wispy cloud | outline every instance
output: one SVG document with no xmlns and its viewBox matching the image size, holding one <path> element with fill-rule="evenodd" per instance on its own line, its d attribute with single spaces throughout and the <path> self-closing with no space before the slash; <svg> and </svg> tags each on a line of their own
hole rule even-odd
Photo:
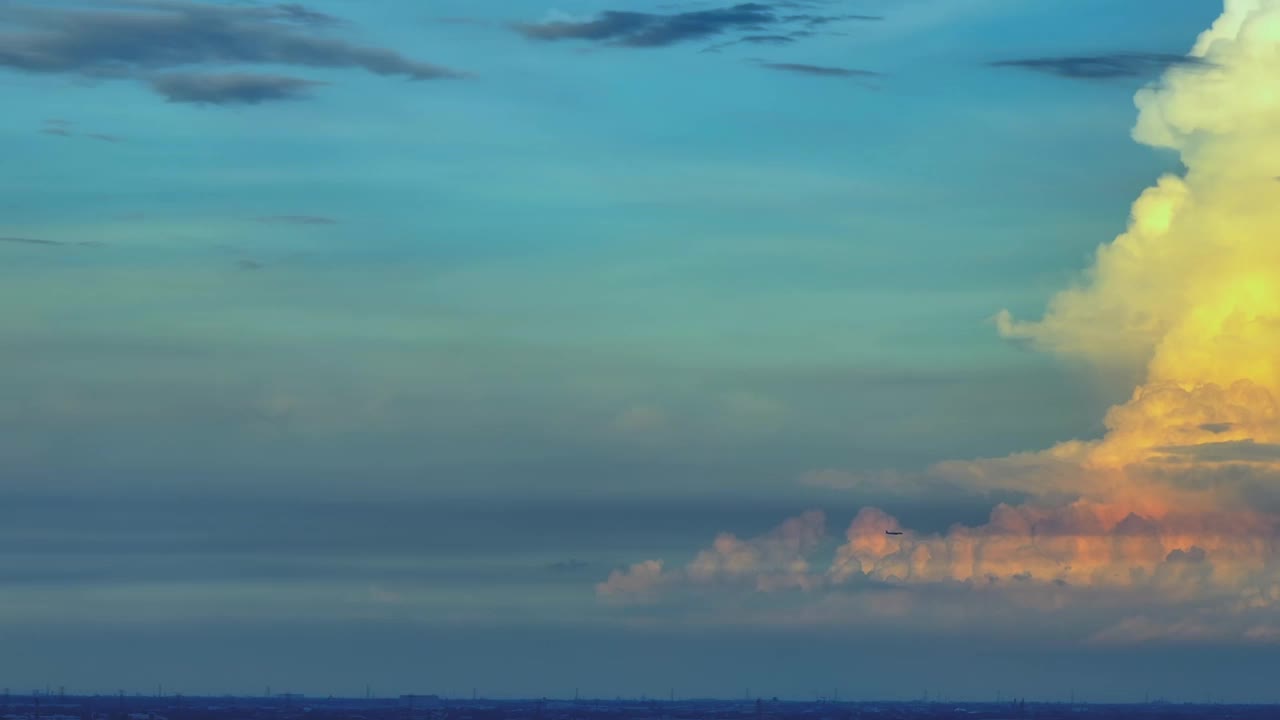
<svg viewBox="0 0 1280 720">
<path fill-rule="evenodd" d="M 764 62 L 759 65 L 769 69 L 786 72 L 809 75 L 832 77 L 859 78 L 878 77 L 882 75 L 877 72 L 858 69 L 825 66 L 797 63 L 772 63 Z"/>
<path fill-rule="evenodd" d="M 709 46 L 701 51 L 705 53 L 718 52 L 726 48 L 742 44 L 759 45 L 772 45 L 776 46 L 793 44 L 801 36 L 796 34 L 788 35 L 750 35 Z"/>
<path fill-rule="evenodd" d="M 152 79 L 151 86 L 169 101 L 202 104 L 256 104 L 268 101 L 305 99 L 310 89 L 323 83 L 288 76 L 239 74 L 203 75 L 182 73 L 158 76 Z"/>
<path fill-rule="evenodd" d="M 111 0 L 89 6 L 44 6 L 6 3 L 0 6 L 0 66 L 31 73 L 67 73 L 93 78 L 128 78 L 144 80 L 171 99 L 184 99 L 193 94 L 222 98 L 276 99 L 296 94 L 303 86 L 296 79 L 290 85 L 263 81 L 235 86 L 206 80 L 197 86 L 175 80 L 173 76 L 152 79 L 153 72 L 179 68 L 232 64 L 340 68 L 355 67 L 380 75 L 398 75 L 420 80 L 463 76 L 457 70 L 408 58 L 392 50 L 351 43 L 324 33 L 337 19 L 295 3 L 267 7 L 218 5 L 182 0 Z"/>
<path fill-rule="evenodd" d="M 335 16 L 311 9 L 299 3 L 282 3 L 274 6 L 274 10 L 283 18 L 298 22 L 319 25 L 333 25 L 342 21 Z"/>
<path fill-rule="evenodd" d="M 1238 441 L 1212 442 L 1190 445 L 1168 446 L 1157 448 L 1160 452 L 1200 462 L 1215 463 L 1271 463 L 1280 462 L 1280 443 L 1261 443 L 1247 439 Z M 1204 428 L 1218 435 L 1227 431 Z"/>
<path fill-rule="evenodd" d="M 65 245 L 62 242 L 44 239 L 21 237 L 0 237 L 0 243 L 31 245 L 42 246 L 56 246 Z"/>
<path fill-rule="evenodd" d="M 733 6 L 662 14 L 630 11 L 607 10 L 591 18 L 579 19 L 559 18 L 537 23 L 515 23 L 514 29 L 526 37 L 544 41 L 581 40 L 631 48 L 661 47 L 718 36 L 730 32 L 746 32 L 758 40 L 739 39 L 738 42 L 769 42 L 760 38 L 785 36 L 789 34 L 778 30 L 788 28 L 813 27 L 843 20 L 875 20 L 878 16 L 849 15 L 779 14 L 775 5 L 762 3 L 742 3 Z"/>
<path fill-rule="evenodd" d="M 757 3 L 746 3 L 727 8 L 685 12 L 666 15 L 626 11 L 605 11 L 593 19 L 581 21 L 557 20 L 534 24 L 516 24 L 517 31 L 529 38 L 548 41 L 563 40 L 580 40 L 601 41 L 628 47 L 658 47 L 713 36 L 731 30 L 759 30 L 778 21 L 777 17 L 769 6 Z"/>
<path fill-rule="evenodd" d="M 1204 65 L 1204 61 L 1199 58 L 1181 55 L 1154 53 L 1123 52 L 1102 55 L 1029 58 L 995 61 L 988 64 L 993 67 L 1008 67 L 1026 69 L 1073 79 L 1095 79 L 1102 80 L 1115 78 L 1152 76 L 1171 66 L 1179 65 L 1192 66 Z"/>
<path fill-rule="evenodd" d="M 74 133 L 71 128 L 75 124 L 68 120 L 60 118 L 50 118 L 45 120 L 40 132 L 44 134 L 63 137 L 72 137 Z"/>
<path fill-rule="evenodd" d="M 75 123 L 69 120 L 61 119 L 46 119 L 40 132 L 44 134 L 61 137 L 72 137 L 77 134 L 71 129 Z M 93 132 L 82 135 L 87 138 L 104 142 L 117 143 L 123 141 L 119 136 L 103 133 Z"/>
<path fill-rule="evenodd" d="M 1280 609 L 1280 514 L 1273 509 L 1275 480 L 1280 471 L 1280 373 L 1273 358 L 1280 343 L 1280 312 L 1273 289 L 1280 286 L 1280 259 L 1273 239 L 1280 208 L 1260 181 L 1274 173 L 1272 149 L 1280 138 L 1270 98 L 1277 68 L 1274 37 L 1253 30 L 1280 22 L 1280 1 L 1229 4 L 1223 18 L 1201 37 L 1191 53 L 1201 61 L 1146 53 L 1001 62 L 1083 79 L 1129 76 L 1157 66 L 1209 64 L 1222 72 L 1186 72 L 1176 67 L 1134 97 L 1139 113 L 1132 137 L 1145 145 L 1179 151 L 1186 173 L 1164 175 L 1133 203 L 1126 232 L 1099 248 L 1085 279 L 1052 298 L 1043 320 L 1021 323 L 1006 312 L 997 317 L 1003 335 L 1032 341 L 1032 347 L 1109 366 L 1132 362 L 1146 372 L 1125 400 L 1106 411 L 1102 436 L 998 458 L 939 463 L 921 478 L 931 496 L 933 478 L 953 480 L 974 489 L 1026 492 L 1023 500 L 993 506 L 986 521 L 924 531 L 873 505 L 857 511 L 832 559 L 817 543 L 798 543 L 777 554 L 790 587 L 813 591 L 801 608 L 819 614 L 833 601 L 874 585 L 899 587 L 907 600 L 962 589 L 976 606 L 1050 613 L 1095 613 L 1091 643 L 1270 641 Z M 614 573 L 596 588 L 605 599 L 681 597 L 696 587 L 694 573 L 650 559 Z M 728 537 L 698 555 L 737 572 L 710 575 L 721 593 L 742 592 L 742 579 L 759 579 L 757 558 L 774 542 Z M 812 486 L 869 491 L 873 485 L 850 473 L 823 470 L 801 480 Z M 755 583 L 757 596 L 775 588 Z"/>
<path fill-rule="evenodd" d="M 0 236 L 0 243 L 4 243 L 18 245 L 41 246 L 48 247 L 69 247 L 73 246 L 90 247 L 100 247 L 102 243 L 95 241 L 68 242 L 39 238 L 7 236 Z"/>
<path fill-rule="evenodd" d="M 785 22 L 799 22 L 811 27 L 815 27 L 843 21 L 875 21 L 884 20 L 883 16 L 877 15 L 855 14 L 825 15 L 809 14 L 799 14 L 786 16 L 782 18 Z"/>
</svg>

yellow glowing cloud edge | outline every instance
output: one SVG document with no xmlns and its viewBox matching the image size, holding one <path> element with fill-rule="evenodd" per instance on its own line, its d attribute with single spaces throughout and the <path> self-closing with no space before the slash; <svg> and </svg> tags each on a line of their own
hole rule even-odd
<svg viewBox="0 0 1280 720">
<path fill-rule="evenodd" d="M 979 484 L 1021 490 L 1038 498 L 1022 506 L 997 506 L 983 527 L 955 527 L 946 534 L 922 535 L 903 530 L 896 519 L 873 507 L 862 510 L 849 527 L 833 561 L 825 571 L 812 570 L 808 557 L 823 537 L 825 518 L 817 511 L 793 518 L 768 535 L 746 540 L 723 534 L 684 569 L 666 570 L 654 559 L 615 572 L 596 588 L 601 597 L 613 600 L 650 600 L 668 587 L 733 583 L 761 592 L 838 586 L 860 577 L 891 583 L 1047 584 L 1088 588 L 1148 588 L 1189 603 L 1212 595 L 1216 609 L 1227 611 L 1280 605 L 1279 517 L 1249 507 L 1250 492 L 1280 480 L 1280 135 L 1280 0 L 1227 0 L 1223 14 L 1198 39 L 1190 54 L 1203 62 L 1176 65 L 1134 98 L 1139 114 L 1132 136 L 1140 143 L 1178 151 L 1187 171 L 1162 177 L 1134 202 L 1127 231 L 1099 249 L 1081 284 L 1058 293 L 1039 322 L 1018 322 L 1006 311 L 996 316 L 999 332 L 1043 350 L 1100 363 L 1144 363 L 1147 377 L 1128 400 L 1107 412 L 1105 437 L 1093 442 L 1070 441 L 1040 452 L 996 459 L 943 463 L 935 471 Z M 1151 634 L 1145 619 L 1129 619 L 1118 633 Z M 1251 638 L 1279 638 L 1267 626 L 1244 630 Z"/>
</svg>

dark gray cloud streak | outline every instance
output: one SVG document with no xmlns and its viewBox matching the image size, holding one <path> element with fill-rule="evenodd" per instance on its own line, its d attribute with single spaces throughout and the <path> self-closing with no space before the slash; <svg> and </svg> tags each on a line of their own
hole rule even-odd
<svg viewBox="0 0 1280 720">
<path fill-rule="evenodd" d="M 864 20 L 881 19 L 877 16 L 849 15 L 779 14 L 776 9 L 779 5 L 759 3 L 743 3 L 727 7 L 665 14 L 610 10 L 602 12 L 592 19 L 583 21 L 561 20 L 538 23 L 515 23 L 513 28 L 527 38 L 546 41 L 577 40 L 593 41 L 615 46 L 637 48 L 669 46 L 688 41 L 710 38 L 728 32 L 766 33 L 776 36 L 783 35 L 776 29 L 787 26 L 812 27 L 842 20 Z M 741 42 L 754 42 L 743 38 Z"/>
<path fill-rule="evenodd" d="M 817 76 L 855 78 L 879 77 L 880 73 L 865 70 L 796 63 L 760 63 L 761 67 L 780 71 Z"/>
<path fill-rule="evenodd" d="M 232 7 L 177 0 L 120 0 L 88 7 L 48 7 L 0 4 L 0 66 L 32 73 L 68 73 L 94 78 L 128 78 L 149 80 L 154 88 L 173 99 L 204 97 L 205 102 L 256 102 L 297 97 L 306 81 L 262 75 L 208 75 L 202 80 L 190 70 L 209 64 L 265 64 L 331 68 L 356 67 L 380 75 L 398 75 L 420 80 L 463 76 L 460 71 L 408 58 L 392 50 L 358 45 L 319 33 L 336 19 L 294 3 L 268 7 Z M 184 74 L 152 78 L 153 72 L 180 68 Z"/>
<path fill-rule="evenodd" d="M 726 48 L 742 44 L 759 45 L 790 45 L 803 35 L 793 34 L 791 35 L 750 35 L 709 46 L 700 52 L 707 53 L 718 52 Z"/>
<path fill-rule="evenodd" d="M 1171 66 L 1200 66 L 1204 63 L 1197 58 L 1171 54 L 1132 52 L 1084 56 L 1045 57 L 995 61 L 988 64 L 992 67 L 1009 67 L 1031 70 L 1073 79 L 1102 80 L 1117 78 L 1140 77 L 1154 75 Z"/>
<path fill-rule="evenodd" d="M 797 37 L 786 35 L 749 35 L 734 41 L 734 44 L 780 45 L 790 44 L 796 41 Z"/>
<path fill-rule="evenodd" d="M 863 21 L 873 21 L 884 20 L 883 16 L 859 14 L 825 15 L 806 14 L 783 16 L 784 22 L 799 22 L 811 27 L 815 27 L 848 20 Z"/>
<path fill-rule="evenodd" d="M 282 17 L 295 21 L 317 25 L 333 25 L 342 21 L 332 15 L 310 9 L 299 3 L 282 3 L 274 6 L 274 10 L 278 12 Z"/>
<path fill-rule="evenodd" d="M 57 241 L 35 238 L 17 237 L 0 237 L 0 243 L 19 244 L 25 245 L 48 246 L 60 246 L 65 244 Z"/>
<path fill-rule="evenodd" d="M 72 247 L 76 246 L 85 247 L 100 247 L 102 243 L 95 241 L 68 242 L 38 238 L 7 236 L 0 236 L 0 244 L 23 245 L 45 247 Z"/>
<path fill-rule="evenodd" d="M 755 3 L 745 3 L 726 8 L 685 12 L 666 15 L 626 11 L 604 11 L 595 19 L 581 22 L 567 21 L 554 21 L 537 24 L 516 24 L 517 31 L 529 38 L 550 41 L 570 39 L 600 41 L 627 47 L 657 47 L 716 35 L 729 30 L 760 30 L 779 21 L 771 6 Z"/>
<path fill-rule="evenodd" d="M 57 119 L 46 119 L 44 127 L 39 131 L 44 134 L 62 137 L 73 137 L 76 133 L 72 131 L 73 122 L 67 120 Z M 119 143 L 123 139 L 114 135 L 103 133 L 94 132 L 92 133 L 85 133 L 84 136 L 90 139 L 111 143 Z"/>
<path fill-rule="evenodd" d="M 154 77 L 151 82 L 152 88 L 171 102 L 180 102 L 204 104 L 256 104 L 267 101 L 306 99 L 311 88 L 323 83 L 292 77 L 272 75 L 234 74 L 207 75 L 176 73 Z"/>
</svg>

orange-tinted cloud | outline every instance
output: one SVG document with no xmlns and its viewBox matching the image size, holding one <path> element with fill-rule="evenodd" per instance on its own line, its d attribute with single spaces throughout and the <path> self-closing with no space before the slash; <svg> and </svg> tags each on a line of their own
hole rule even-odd
<svg viewBox="0 0 1280 720">
<path fill-rule="evenodd" d="M 1030 340 L 1039 347 L 1100 362 L 1146 362 L 1147 379 L 1126 402 L 1107 412 L 1105 437 L 1095 442 L 1067 442 L 1044 452 L 1002 460 L 952 464 L 951 469 L 1040 495 L 1072 497 L 1072 501 L 995 508 L 987 525 L 923 539 L 905 535 L 896 548 L 866 546 L 885 519 L 860 516 L 850 528 L 837 577 L 857 564 L 865 575 L 918 581 L 1026 578 L 1086 585 L 1158 584 L 1166 594 L 1213 587 L 1242 591 L 1272 581 L 1278 519 L 1247 507 L 1245 484 L 1269 480 L 1280 466 L 1280 454 L 1257 451 L 1280 442 L 1280 257 L 1280 191 L 1275 168 L 1260 167 L 1259 155 L 1280 163 L 1280 97 L 1267 90 L 1280 72 L 1280 3 L 1275 0 L 1229 1 L 1222 17 L 1197 42 L 1191 54 L 1206 62 L 1172 68 L 1159 85 L 1138 93 L 1140 116 L 1133 136 L 1143 143 L 1178 150 L 1188 169 L 1184 177 L 1165 176 L 1135 202 L 1128 231 L 1100 249 L 1085 282 L 1054 297 L 1044 320 L 1018 324 L 1006 312 L 999 317 L 1001 333 Z"/>
<path fill-rule="evenodd" d="M 665 580 L 663 576 L 663 562 L 659 560 L 648 560 L 631 565 L 627 570 L 614 570 L 607 580 L 596 585 L 597 593 L 603 597 L 616 597 L 624 599 L 641 601 L 649 599 L 658 591 Z"/>
<path fill-rule="evenodd" d="M 772 575 L 788 588 L 834 588 L 866 580 L 916 587 L 955 583 L 986 587 L 1041 585 L 1101 591 L 1136 591 L 1190 609 L 1241 612 L 1280 604 L 1280 516 L 1251 507 L 1250 498 L 1280 477 L 1280 181 L 1280 97 L 1273 87 L 1280 74 L 1280 0 L 1227 0 L 1224 14 L 1197 41 L 1190 55 L 1204 61 L 1171 67 L 1160 83 L 1138 92 L 1135 140 L 1179 152 L 1187 172 L 1163 177 L 1134 202 L 1127 231 L 1100 248 L 1081 283 L 1056 295 L 1039 322 L 1021 322 L 1004 311 L 997 316 L 999 332 L 1040 349 L 1105 365 L 1144 367 L 1146 380 L 1105 416 L 1106 434 L 1096 441 L 1067 441 L 1046 450 L 996 459 L 941 463 L 930 474 L 978 489 L 1016 489 L 1036 498 L 1022 506 L 998 505 L 984 525 L 918 535 L 878 508 L 858 512 L 825 572 L 811 571 L 807 542 L 793 542 L 768 557 Z M 762 548 L 724 535 L 674 582 L 754 576 L 757 590 L 773 589 L 774 581 L 761 581 Z M 1140 641 L 1155 637 L 1200 638 L 1221 626 L 1196 616 L 1153 619 L 1133 615 L 1098 631 L 1095 642 Z M 1263 623 L 1231 630 L 1238 638 L 1267 639 L 1272 625 Z"/>
<path fill-rule="evenodd" d="M 681 570 L 664 572 L 662 561 L 652 560 L 633 565 L 625 571 L 614 571 L 607 581 L 597 585 L 597 593 L 603 597 L 626 599 L 645 599 L 664 585 L 680 584 L 691 588 L 728 585 L 738 585 L 765 592 L 790 588 L 811 589 L 821 581 L 820 575 L 812 573 L 808 558 L 820 545 L 825 538 L 825 515 L 819 511 L 810 511 L 786 521 L 766 534 L 745 541 L 728 532 L 718 535 L 710 548 L 703 550 Z"/>
</svg>

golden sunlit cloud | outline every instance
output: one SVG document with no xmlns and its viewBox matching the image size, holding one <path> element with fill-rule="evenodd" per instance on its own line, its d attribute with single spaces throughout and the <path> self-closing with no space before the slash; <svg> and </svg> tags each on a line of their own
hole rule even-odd
<svg viewBox="0 0 1280 720">
<path fill-rule="evenodd" d="M 1043 584 L 1077 588 L 1146 589 L 1166 600 L 1225 613 L 1267 607 L 1280 602 L 1280 517 L 1253 507 L 1250 499 L 1280 478 L 1280 109 L 1280 0 L 1227 0 L 1223 14 L 1196 42 L 1190 54 L 1202 61 L 1170 67 L 1160 82 L 1137 93 L 1136 141 L 1179 153 L 1186 172 L 1165 176 L 1134 201 L 1128 230 L 1100 249 L 1081 283 L 1056 295 L 1040 322 L 1018 321 L 1005 310 L 996 317 L 1000 333 L 1038 349 L 1103 365 L 1126 364 L 1144 367 L 1145 378 L 1128 400 L 1107 412 L 1105 436 L 1095 441 L 1069 441 L 1040 452 L 997 459 L 941 463 L 931 472 L 977 488 L 1025 491 L 1035 499 L 1021 506 L 999 505 L 982 527 L 955 527 L 945 534 L 918 535 L 881 510 L 868 508 L 856 515 L 826 572 L 809 571 L 803 543 L 794 542 L 761 561 L 799 519 L 760 539 L 745 542 L 725 535 L 675 578 L 643 564 L 600 585 L 602 595 L 635 583 L 692 582 L 705 568 L 739 577 L 752 573 L 756 589 L 836 587 L 861 579 L 902 584 Z M 1141 641 L 1154 637 L 1204 638 L 1215 626 L 1199 617 L 1168 620 L 1128 618 L 1097 633 L 1095 642 Z M 1239 628 L 1239 638 L 1259 641 L 1278 636 L 1268 624 Z"/>
</svg>

